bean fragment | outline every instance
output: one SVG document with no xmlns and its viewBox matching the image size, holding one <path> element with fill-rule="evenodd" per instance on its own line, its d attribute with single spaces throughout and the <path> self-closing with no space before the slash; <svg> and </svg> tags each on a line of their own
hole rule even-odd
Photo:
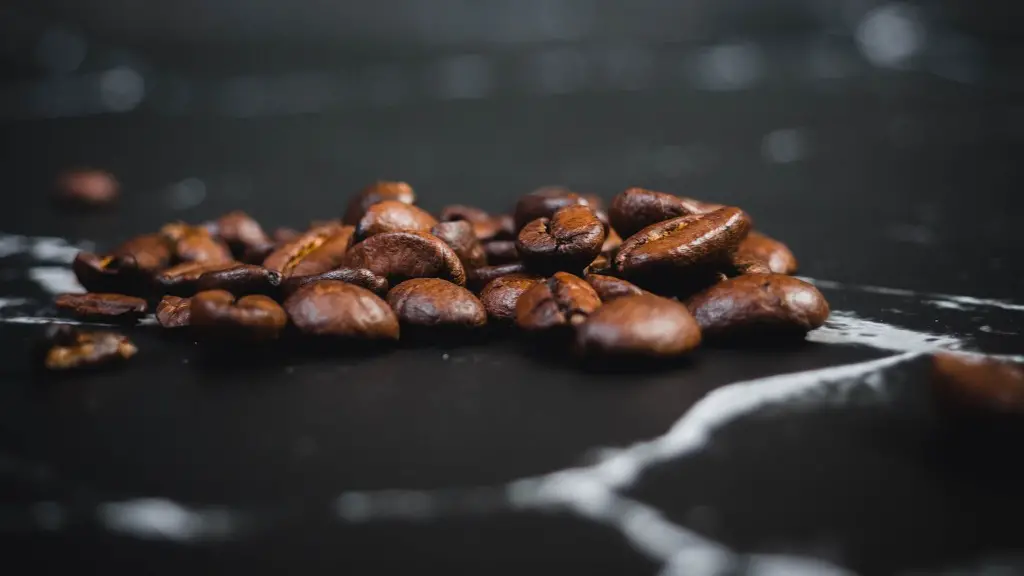
<svg viewBox="0 0 1024 576">
<path fill-rule="evenodd" d="M 56 297 L 55 304 L 59 310 L 67 311 L 79 317 L 93 319 L 134 323 L 147 312 L 147 302 L 141 298 L 120 294 L 98 293 L 86 293 L 84 294 L 63 294 Z"/>
</svg>

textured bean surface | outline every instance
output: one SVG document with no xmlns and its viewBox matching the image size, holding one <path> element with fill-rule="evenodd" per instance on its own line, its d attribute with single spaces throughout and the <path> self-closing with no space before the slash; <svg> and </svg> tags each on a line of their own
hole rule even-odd
<svg viewBox="0 0 1024 576">
<path fill-rule="evenodd" d="M 565 272 L 558 272 L 554 276 L 536 284 L 520 296 L 516 308 L 516 324 L 521 328 L 532 331 L 579 325 L 595 310 L 601 306 L 600 298 L 590 285 L 581 278 Z"/>
<path fill-rule="evenodd" d="M 301 287 L 285 300 L 284 307 L 291 321 L 302 333 L 313 336 L 329 336 L 362 340 L 398 340 L 400 331 L 398 319 L 388 304 L 370 291 L 355 285 L 337 281 L 318 281 Z"/>
<path fill-rule="evenodd" d="M 750 274 L 726 280 L 691 298 L 687 304 L 707 338 L 725 338 L 767 334 L 790 335 L 801 335 L 824 324 L 830 313 L 828 304 L 823 296 L 814 286 L 791 276 L 772 274 Z"/>
<path fill-rule="evenodd" d="M 604 305 L 591 314 L 587 320 L 578 327 L 576 335 L 576 351 L 586 356 L 605 356 L 671 357 L 687 353 L 697 347 L 701 341 L 701 329 L 684 304 L 651 294 L 641 294 L 622 297 Z"/>
<path fill-rule="evenodd" d="M 501 322 L 515 322 L 516 306 L 520 297 L 528 290 L 538 283 L 544 281 L 543 277 L 526 273 L 512 273 L 495 279 L 488 283 L 480 293 L 480 299 L 483 304 L 488 315 L 491 319 Z"/>
<path fill-rule="evenodd" d="M 347 267 L 364 268 L 388 279 L 390 284 L 395 285 L 410 278 L 436 277 L 444 279 L 463 286 L 466 280 L 465 270 L 457 255 L 444 241 L 430 234 L 407 232 L 395 232 L 376 235 L 357 244 L 348 252 L 344 262 Z"/>
<path fill-rule="evenodd" d="M 391 289 L 386 300 L 402 323 L 421 327 L 438 326 L 477 328 L 484 326 L 487 320 L 487 314 L 481 301 L 467 289 L 444 280 L 433 278 L 418 278 L 405 281 Z"/>
</svg>

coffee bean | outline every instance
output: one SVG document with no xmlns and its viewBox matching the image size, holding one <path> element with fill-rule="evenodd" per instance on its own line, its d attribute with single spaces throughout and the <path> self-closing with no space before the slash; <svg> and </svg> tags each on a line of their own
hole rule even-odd
<svg viewBox="0 0 1024 576">
<path fill-rule="evenodd" d="M 540 188 L 521 197 L 517 203 L 514 216 L 516 230 L 520 230 L 528 223 L 539 218 L 549 218 L 559 209 L 567 206 L 580 205 L 587 206 L 587 201 L 582 196 L 563 187 L 555 186 L 549 186 Z"/>
<path fill-rule="evenodd" d="M 480 293 L 480 299 L 490 319 L 498 322 L 511 323 L 515 321 L 517 303 L 521 295 L 538 283 L 544 281 L 544 277 L 526 273 L 512 273 L 495 279 L 488 283 Z"/>
<path fill-rule="evenodd" d="M 302 287 L 311 283 L 323 281 L 340 281 L 359 286 L 373 292 L 379 296 L 384 296 L 388 292 L 389 286 L 387 279 L 375 274 L 371 270 L 356 268 L 341 267 L 321 274 L 306 276 L 290 276 L 282 282 L 281 289 L 282 294 L 287 297 Z"/>
<path fill-rule="evenodd" d="M 516 308 L 516 325 L 525 330 L 536 331 L 580 325 L 588 316 L 601 306 L 600 298 L 590 285 L 582 279 L 569 273 L 557 272 L 554 276 L 538 283 L 520 296 Z"/>
<path fill-rule="evenodd" d="M 83 251 L 78 253 L 72 263 L 72 269 L 79 282 L 87 291 L 103 293 L 119 293 L 135 295 L 147 295 L 152 289 L 153 279 L 150 274 L 139 269 L 134 258 L 130 256 L 115 256 L 111 255 L 102 257 L 92 253 Z"/>
<path fill-rule="evenodd" d="M 442 222 L 434 226 L 430 232 L 445 242 L 456 254 L 462 263 L 464 268 L 468 270 L 488 265 L 487 255 L 482 244 L 474 233 L 473 225 L 467 221 L 451 221 L 449 222 Z"/>
<path fill-rule="evenodd" d="M 404 182 L 379 181 L 363 189 L 350 200 L 343 219 L 344 224 L 355 225 L 359 223 L 368 208 L 374 204 L 387 200 L 392 200 L 414 205 L 416 197 L 412 187 Z"/>
<path fill-rule="evenodd" d="M 139 350 L 126 336 L 112 332 L 80 330 L 70 326 L 62 325 L 50 327 L 41 343 L 44 369 L 55 371 L 63 371 L 80 370 L 120 363 L 134 356 Z"/>
<path fill-rule="evenodd" d="M 605 210 L 605 203 L 603 198 L 596 194 L 590 193 L 581 195 L 587 203 L 587 204 L 596 214 Z"/>
<path fill-rule="evenodd" d="M 327 225 L 311 229 L 297 238 L 285 244 L 270 254 L 263 263 L 264 268 L 280 273 L 284 278 L 292 275 L 303 276 L 317 274 L 328 271 L 341 265 L 346 253 L 351 245 L 355 230 L 352 226 Z"/>
<path fill-rule="evenodd" d="M 360 240 L 377 234 L 389 232 L 430 232 L 431 228 L 439 222 L 429 213 L 413 205 L 393 200 L 386 200 L 369 206 L 356 227 L 356 235 Z"/>
<path fill-rule="evenodd" d="M 57 200 L 70 206 L 83 207 L 98 207 L 108 205 L 116 201 L 119 195 L 119 183 L 113 175 L 102 170 L 85 168 L 68 170 L 58 175 L 55 185 L 55 192 Z"/>
<path fill-rule="evenodd" d="M 648 292 L 633 284 L 623 279 L 605 275 L 589 273 L 585 275 L 584 279 L 591 285 L 604 303 L 626 296 L 647 294 Z"/>
<path fill-rule="evenodd" d="M 614 271 L 612 260 L 608 256 L 601 254 L 594 259 L 584 270 L 584 274 L 596 274 L 609 275 L 615 272 Z"/>
<path fill-rule="evenodd" d="M 224 269 L 207 272 L 198 279 L 197 286 L 200 291 L 222 290 L 230 293 L 237 297 L 256 294 L 275 297 L 279 294 L 279 288 L 282 282 L 282 277 L 280 273 L 260 266 L 247 264 L 238 264 Z"/>
<path fill-rule="evenodd" d="M 754 337 L 801 337 L 807 332 L 824 324 L 829 314 L 829 306 L 822 294 L 812 285 L 790 276 L 774 274 L 750 274 L 726 280 L 691 298 L 687 304 L 708 340 L 742 340 Z"/>
<path fill-rule="evenodd" d="M 465 221 L 470 223 L 478 240 L 485 242 L 496 238 L 504 232 L 504 223 L 501 216 L 496 217 L 479 208 L 463 205 L 452 205 L 444 208 L 440 214 L 440 220 L 444 222 Z M 514 228 L 514 222 L 510 225 Z"/>
<path fill-rule="evenodd" d="M 210 272 L 214 272 L 230 268 L 239 263 L 231 261 L 221 262 L 209 262 L 195 261 L 193 262 L 184 262 L 166 269 L 156 276 L 155 281 L 157 286 L 163 293 L 181 296 L 190 296 L 198 290 L 198 282 L 201 276 Z"/>
<path fill-rule="evenodd" d="M 749 232 L 749 217 L 739 208 L 728 207 L 706 214 L 683 216 L 648 226 L 624 241 L 614 260 L 616 270 L 628 278 L 641 277 L 671 279 L 679 276 L 681 271 L 699 266 L 727 265 L 730 255 Z"/>
<path fill-rule="evenodd" d="M 232 261 L 232 255 L 227 245 L 216 237 L 212 236 L 208 228 L 201 226 L 194 226 L 183 223 L 178 222 L 165 225 L 160 232 L 171 242 L 174 259 L 180 262 L 221 262 Z"/>
<path fill-rule="evenodd" d="M 329 336 L 360 340 L 398 340 L 400 331 L 398 319 L 385 301 L 366 289 L 340 281 L 319 281 L 302 286 L 286 299 L 284 305 L 292 322 L 302 333 L 313 336 Z"/>
<path fill-rule="evenodd" d="M 201 334 L 215 343 L 223 339 L 234 340 L 264 341 L 277 339 L 287 323 L 287 316 L 281 306 L 271 299 L 262 295 L 249 295 L 238 299 L 230 293 L 222 290 L 198 292 L 191 300 L 190 309 L 190 321 L 192 326 L 203 329 Z"/>
<path fill-rule="evenodd" d="M 487 260 L 490 265 L 497 265 L 515 262 L 520 260 L 516 245 L 516 241 L 512 240 L 493 240 L 482 244 Z"/>
<path fill-rule="evenodd" d="M 1024 415 L 1024 366 L 1014 363 L 956 353 L 940 353 L 932 356 L 932 382 L 941 407 L 949 415 L 985 414 L 990 416 L 998 414 L 1020 416 Z"/>
<path fill-rule="evenodd" d="M 467 271 L 467 284 L 471 290 L 478 291 L 482 289 L 489 283 L 496 279 L 507 275 L 526 272 L 526 266 L 521 262 L 514 262 L 512 263 L 482 267 Z"/>
<path fill-rule="evenodd" d="M 614 228 L 608 227 L 606 236 L 601 248 L 601 254 L 610 255 L 613 257 L 615 253 L 621 245 L 623 241 L 622 239 Z"/>
<path fill-rule="evenodd" d="M 499 225 L 499 232 L 494 236 L 493 240 L 514 240 L 518 231 L 515 220 L 513 215 L 509 214 L 496 215 L 495 218 Z"/>
<path fill-rule="evenodd" d="M 746 273 L 758 272 L 784 274 L 794 274 L 798 267 L 796 258 L 786 245 L 764 234 L 752 230 L 740 244 L 737 249 L 733 259 L 734 266 Z"/>
<path fill-rule="evenodd" d="M 242 259 L 246 253 L 262 251 L 269 252 L 272 248 L 274 242 L 266 233 L 258 222 L 246 213 L 240 210 L 227 213 L 208 225 L 207 229 L 215 236 L 227 244 L 236 258 Z"/>
<path fill-rule="evenodd" d="M 464 267 L 456 254 L 444 241 L 430 234 L 410 232 L 395 232 L 375 235 L 353 246 L 345 257 L 344 266 L 368 269 L 378 275 L 386 277 L 392 286 L 412 278 L 426 278 L 435 277 L 444 279 L 463 286 L 466 280 Z"/>
<path fill-rule="evenodd" d="M 698 347 L 701 342 L 701 330 L 694 318 L 683 304 L 651 294 L 641 294 L 622 297 L 602 306 L 591 314 L 588 319 L 579 326 L 576 332 L 576 351 L 586 357 L 602 359 L 610 356 L 633 358 L 667 358 L 682 355 Z"/>
<path fill-rule="evenodd" d="M 110 254 L 119 260 L 117 266 L 123 268 L 133 268 L 145 274 L 153 275 L 169 266 L 173 257 L 173 245 L 162 233 L 141 235 L 133 238 L 122 244 L 113 250 Z"/>
<path fill-rule="evenodd" d="M 609 208 L 609 220 L 614 228 L 626 237 L 631 236 L 650 225 L 672 219 L 697 213 L 692 205 L 684 199 L 671 194 L 639 188 L 630 188 L 614 197 Z"/>
<path fill-rule="evenodd" d="M 403 327 L 422 328 L 445 328 L 468 329 L 480 328 L 486 324 L 487 314 L 479 299 L 465 288 L 437 278 L 416 278 L 401 283 L 391 289 L 387 296 L 387 301 L 397 316 Z"/>
<path fill-rule="evenodd" d="M 84 294 L 63 294 L 56 297 L 55 302 L 58 309 L 69 312 L 80 317 L 106 321 L 135 322 L 147 312 L 147 304 L 145 300 L 136 297 L 120 294 L 98 293 L 86 293 Z"/>
<path fill-rule="evenodd" d="M 516 245 L 518 253 L 529 268 L 544 272 L 551 272 L 561 270 L 579 272 L 586 266 L 600 253 L 605 237 L 604 227 L 589 207 L 578 205 L 563 207 L 556 211 L 551 218 L 539 218 L 525 225 L 520 231 Z"/>
<path fill-rule="evenodd" d="M 292 228 L 284 227 L 278 227 L 273 234 L 273 239 L 274 243 L 280 246 L 298 238 L 303 233 Z"/>
<path fill-rule="evenodd" d="M 191 300 L 188 298 L 183 298 L 171 295 L 166 295 L 158 304 L 155 312 L 155 316 L 159 324 L 165 329 L 184 328 L 190 326 L 191 308 Z"/>
</svg>

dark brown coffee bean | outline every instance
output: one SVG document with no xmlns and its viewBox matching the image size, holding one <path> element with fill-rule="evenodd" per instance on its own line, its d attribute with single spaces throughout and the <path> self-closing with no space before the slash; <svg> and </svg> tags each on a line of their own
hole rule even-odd
<svg viewBox="0 0 1024 576">
<path fill-rule="evenodd" d="M 614 256 L 615 253 L 621 245 L 623 241 L 622 239 L 614 228 L 608 227 L 606 236 L 601 248 L 601 254 L 610 255 Z"/>
<path fill-rule="evenodd" d="M 579 326 L 576 332 L 576 351 L 586 357 L 605 358 L 609 356 L 633 358 L 666 358 L 680 356 L 698 347 L 701 342 L 701 330 L 694 318 L 683 304 L 651 294 L 635 294 L 617 299 L 602 306 L 591 314 L 588 319 Z"/>
<path fill-rule="evenodd" d="M 790 276 L 774 274 L 750 274 L 726 280 L 691 298 L 687 304 L 708 340 L 746 339 L 750 337 L 768 337 L 803 336 L 807 332 L 824 324 L 829 315 L 829 306 L 822 294 L 812 285 Z"/>
<path fill-rule="evenodd" d="M 133 268 L 145 274 L 153 275 L 169 266 L 173 257 L 173 244 L 163 235 L 159 233 L 137 236 L 127 241 L 113 250 L 110 254 L 119 260 L 117 265 L 121 268 Z"/>
<path fill-rule="evenodd" d="M 516 246 L 516 240 L 493 240 L 482 244 L 487 260 L 490 265 L 497 265 L 520 261 L 520 258 Z"/>
<path fill-rule="evenodd" d="M 601 254 L 594 259 L 587 267 L 584 271 L 584 274 L 595 274 L 610 275 L 614 273 L 612 260 L 608 256 Z"/>
<path fill-rule="evenodd" d="M 163 297 L 156 307 L 155 316 L 158 322 L 162 327 L 167 329 L 182 328 L 190 326 L 191 308 L 191 302 L 189 298 L 183 298 L 171 295 L 168 295 Z"/>
<path fill-rule="evenodd" d="M 205 227 L 185 225 L 182 229 L 175 224 L 164 227 L 164 231 L 174 244 L 173 249 L 175 260 L 182 262 L 226 262 L 233 261 L 232 255 L 227 245 L 223 242 L 211 235 Z"/>
<path fill-rule="evenodd" d="M 274 243 L 257 221 L 241 210 L 227 213 L 208 225 L 207 229 L 215 236 L 227 244 L 236 258 L 242 259 L 245 254 L 251 251 L 264 251 L 269 253 Z"/>
<path fill-rule="evenodd" d="M 516 306 L 521 295 L 538 283 L 544 281 L 543 277 L 525 273 L 514 273 L 499 277 L 488 283 L 480 293 L 480 299 L 488 315 L 492 320 L 505 323 L 515 322 Z"/>
<path fill-rule="evenodd" d="M 286 299 L 284 306 L 293 324 L 304 334 L 315 336 L 329 336 L 359 340 L 398 340 L 400 331 L 398 319 L 385 301 L 366 289 L 340 281 L 319 281 L 302 286 Z"/>
<path fill-rule="evenodd" d="M 58 309 L 69 312 L 80 317 L 110 321 L 135 322 L 147 312 L 147 304 L 145 300 L 136 297 L 120 294 L 98 293 L 86 293 L 84 294 L 63 294 L 56 297 L 55 302 Z"/>
<path fill-rule="evenodd" d="M 938 398 L 945 412 L 952 414 L 1001 414 L 1019 416 L 1024 415 L 1024 365 L 977 356 L 954 353 L 940 353 L 932 356 L 932 381 Z"/>
<path fill-rule="evenodd" d="M 368 208 L 356 227 L 356 234 L 359 239 L 364 239 L 380 233 L 393 232 L 417 232 L 428 233 L 438 222 L 431 214 L 413 205 L 393 200 L 386 200 L 372 205 Z"/>
<path fill-rule="evenodd" d="M 466 270 L 488 265 L 487 255 L 481 243 L 474 232 L 473 225 L 467 221 L 451 221 L 438 223 L 429 231 L 449 245 L 459 258 Z"/>
<path fill-rule="evenodd" d="M 526 272 L 526 266 L 521 262 L 514 262 L 512 263 L 483 267 L 467 271 L 467 284 L 471 290 L 478 291 L 494 280 L 507 275 Z"/>
<path fill-rule="evenodd" d="M 483 242 L 494 239 L 503 232 L 503 223 L 501 217 L 496 217 L 479 208 L 463 205 L 452 205 L 444 208 L 440 214 L 440 220 L 444 222 L 465 221 L 470 223 L 477 238 Z"/>
<path fill-rule="evenodd" d="M 60 371 L 81 370 L 119 363 L 133 357 L 139 350 L 126 336 L 112 332 L 80 330 L 70 326 L 63 325 L 53 327 L 49 329 L 42 343 L 43 349 L 43 365 L 47 370 Z"/>
<path fill-rule="evenodd" d="M 100 256 L 87 252 L 78 252 L 72 264 L 72 269 L 81 285 L 89 292 L 108 293 L 121 293 L 135 295 L 141 295 L 148 294 L 152 289 L 153 280 L 150 274 L 139 269 L 133 257 L 129 256 Z"/>
<path fill-rule="evenodd" d="M 355 229 L 351 226 L 328 225 L 312 229 L 277 249 L 267 257 L 263 264 L 265 268 L 278 272 L 284 277 L 292 275 L 302 276 L 318 274 L 340 266 L 351 244 Z"/>
<path fill-rule="evenodd" d="M 239 263 L 231 261 L 223 262 L 199 262 L 184 262 L 167 269 L 158 274 L 155 279 L 156 285 L 163 293 L 181 296 L 190 296 L 198 290 L 198 282 L 201 276 L 209 272 L 214 272 L 230 268 Z"/>
<path fill-rule="evenodd" d="M 230 293 L 222 290 L 198 292 L 191 300 L 190 309 L 190 321 L 192 326 L 203 329 L 201 335 L 215 342 L 221 338 L 261 341 L 276 339 L 287 324 L 287 316 L 282 308 L 274 300 L 262 295 L 249 295 L 238 299 Z"/>
<path fill-rule="evenodd" d="M 517 231 L 527 224 L 539 218 L 549 218 L 559 209 L 567 206 L 580 205 L 587 206 L 587 200 L 580 195 L 563 187 L 555 186 L 549 186 L 540 188 L 521 197 L 517 203 L 515 210 L 514 219 Z"/>
<path fill-rule="evenodd" d="M 758 258 L 751 258 L 749 254 L 741 254 L 737 252 L 732 255 L 730 265 L 726 270 L 726 275 L 730 277 L 746 274 L 769 274 L 773 272 L 765 261 Z"/>
<path fill-rule="evenodd" d="M 630 188 L 614 197 L 609 208 L 609 219 L 611 224 L 622 236 L 629 237 L 650 225 L 667 220 L 697 213 L 692 205 L 684 199 L 671 194 L 640 188 Z"/>
<path fill-rule="evenodd" d="M 586 206 L 574 205 L 562 208 L 556 211 L 551 218 L 539 218 L 525 225 L 520 231 L 516 244 L 517 252 L 529 268 L 544 272 L 551 272 L 561 270 L 579 272 L 586 266 L 600 253 L 605 237 L 604 227 L 590 208 Z"/>
<path fill-rule="evenodd" d="M 764 234 L 752 230 L 737 248 L 733 261 L 741 270 L 750 273 L 757 271 L 781 274 L 792 274 L 796 273 L 798 266 L 796 258 L 786 245 Z M 760 265 L 756 270 L 750 268 Z"/>
<path fill-rule="evenodd" d="M 82 168 L 69 170 L 58 175 L 55 185 L 55 192 L 57 200 L 70 206 L 85 207 L 98 207 L 108 205 L 116 201 L 119 195 L 119 183 L 113 175 L 103 170 Z"/>
<path fill-rule="evenodd" d="M 308 284 L 321 281 L 340 281 L 359 286 L 373 292 L 379 296 L 384 296 L 388 292 L 389 284 L 386 278 L 376 275 L 371 270 L 356 268 L 342 267 L 319 274 L 307 276 L 290 276 L 282 282 L 281 289 L 282 294 L 287 297 L 302 287 Z"/>
<path fill-rule="evenodd" d="M 412 278 L 441 278 L 459 285 L 465 285 L 466 278 L 464 267 L 456 254 L 445 242 L 433 235 L 413 232 L 395 232 L 375 235 L 353 246 L 346 255 L 344 264 L 349 267 L 368 269 L 378 275 L 386 277 L 392 286 Z"/>
<path fill-rule="evenodd" d="M 579 325 L 592 313 L 601 306 L 600 298 L 590 285 L 579 277 L 563 272 L 558 272 L 553 276 L 535 285 L 520 296 L 516 309 L 516 323 L 521 329 L 532 331 L 546 330 Z"/>
<path fill-rule="evenodd" d="M 676 277 L 688 268 L 712 265 L 727 265 L 730 256 L 749 231 L 749 217 L 739 208 L 728 207 L 707 214 L 686 216 L 669 220 L 648 226 L 623 242 L 614 260 L 616 270 L 628 278 L 637 277 Z"/>
<path fill-rule="evenodd" d="M 626 296 L 647 294 L 648 292 L 633 284 L 625 280 L 610 276 L 590 273 L 585 275 L 584 279 L 592 286 L 604 303 Z"/>
<path fill-rule="evenodd" d="M 417 278 L 403 282 L 391 289 L 387 296 L 387 301 L 403 326 L 417 327 L 474 329 L 486 325 L 487 313 L 479 299 L 465 288 L 437 278 Z"/>
<path fill-rule="evenodd" d="M 280 273 L 257 265 L 243 264 L 237 264 L 230 267 L 205 273 L 197 281 L 198 290 L 203 291 L 220 290 L 228 292 L 237 297 L 254 294 L 276 297 L 279 293 L 279 288 L 282 282 L 282 277 Z"/>
<path fill-rule="evenodd" d="M 359 223 L 368 208 L 374 204 L 387 200 L 392 200 L 414 205 L 416 197 L 412 187 L 404 182 L 397 182 L 379 181 L 363 189 L 350 200 L 343 220 L 344 224 L 355 225 Z"/>
</svg>

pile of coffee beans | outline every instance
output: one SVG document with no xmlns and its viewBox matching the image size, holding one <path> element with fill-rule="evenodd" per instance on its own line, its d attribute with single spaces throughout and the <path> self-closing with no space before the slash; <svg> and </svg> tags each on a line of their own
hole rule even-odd
<svg viewBox="0 0 1024 576">
<path fill-rule="evenodd" d="M 822 325 L 829 315 L 829 306 L 817 288 L 792 276 L 798 263 L 786 245 L 754 230 L 751 217 L 741 209 L 639 188 L 624 190 L 605 208 L 599 198 L 558 187 L 544 187 L 522 196 L 509 214 L 492 214 L 467 205 L 448 206 L 436 216 L 416 206 L 416 194 L 406 182 L 377 182 L 353 196 L 340 219 L 313 222 L 306 230 L 279 229 L 270 233 L 244 212 L 233 212 L 203 224 L 170 223 L 157 232 L 132 238 L 105 254 L 79 253 L 72 268 L 88 293 L 61 295 L 55 302 L 60 309 L 92 319 L 134 322 L 152 310 L 165 331 L 185 331 L 204 343 L 273 342 L 289 338 L 372 342 L 476 336 L 488 328 L 513 327 L 548 346 L 562 346 L 587 360 L 660 360 L 682 357 L 704 343 L 801 340 L 806 332 Z M 110 344 L 115 357 L 125 357 L 124 351 Z"/>
</svg>

